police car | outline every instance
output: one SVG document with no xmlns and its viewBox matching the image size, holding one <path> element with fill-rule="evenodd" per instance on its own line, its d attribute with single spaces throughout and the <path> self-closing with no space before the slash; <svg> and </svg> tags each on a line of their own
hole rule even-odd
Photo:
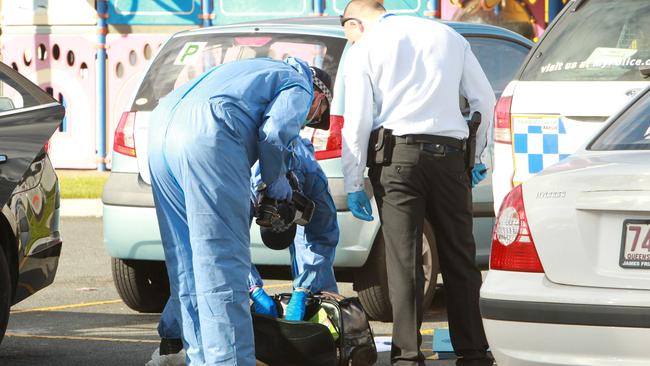
<svg viewBox="0 0 650 366">
<path fill-rule="evenodd" d="M 494 133 L 494 171 L 492 177 L 495 213 L 504 197 L 513 187 L 529 179 L 546 168 L 566 158 L 603 127 L 605 119 L 615 113 L 650 82 L 641 71 L 650 66 L 650 2 L 635 0 L 608 1 L 604 0 L 571 0 L 549 27 L 537 46 L 531 51 L 516 79 L 508 84 L 496 105 Z"/>
<path fill-rule="evenodd" d="M 174 35 L 163 46 L 148 67 L 132 97 L 129 109 L 123 113 L 115 134 L 111 174 L 103 191 L 104 215 L 104 242 L 112 258 L 114 282 L 121 297 L 128 306 L 142 312 L 160 311 L 166 302 L 168 290 L 163 254 L 151 190 L 147 156 L 148 119 L 158 100 L 179 86 L 214 66 L 232 61 L 257 57 L 283 59 L 287 56 L 297 57 L 327 71 L 335 81 L 330 130 L 321 132 L 305 129 L 302 135 L 312 139 L 320 163 L 329 180 L 329 185 L 337 210 L 340 238 L 335 259 L 336 280 L 353 282 L 366 311 L 375 319 L 390 320 L 392 315 L 388 298 L 383 243 L 379 220 L 364 222 L 354 218 L 347 207 L 347 195 L 343 188 L 341 161 L 341 129 L 343 125 L 343 83 L 339 80 L 347 43 L 338 17 L 311 17 L 219 26 L 183 32 Z M 466 37 L 498 96 L 526 56 L 532 44 L 529 40 L 508 30 L 488 25 L 448 22 L 450 26 Z M 474 235 L 478 242 L 477 260 L 480 265 L 486 266 L 489 252 L 491 230 L 494 219 L 490 182 L 489 178 L 474 189 Z M 253 261 L 264 278 L 287 278 L 291 273 L 287 270 L 290 260 L 288 251 L 270 251 L 261 241 L 258 228 L 254 226 L 251 231 L 251 251 Z M 431 227 L 426 227 L 422 254 L 426 280 L 425 305 L 432 300 L 437 281 L 438 267 L 434 236 Z"/>
<path fill-rule="evenodd" d="M 650 332 L 650 88 L 639 94 L 633 103 L 614 116 L 598 136 L 571 156 L 515 188 L 506 196 L 498 216 L 494 232 L 489 272 L 482 287 L 480 304 L 487 337 L 493 354 L 499 365 L 539 366 L 544 365 L 649 365 L 650 351 L 647 345 Z"/>
</svg>

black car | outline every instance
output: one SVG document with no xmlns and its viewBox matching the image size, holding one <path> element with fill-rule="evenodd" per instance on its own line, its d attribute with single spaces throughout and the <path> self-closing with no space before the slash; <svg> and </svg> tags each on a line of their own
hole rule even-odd
<svg viewBox="0 0 650 366">
<path fill-rule="evenodd" d="M 64 117 L 65 109 L 45 92 L 5 64 L 0 63 L 0 247 L 0 312 L 0 343 L 6 330 L 10 307 L 50 284 L 56 274 L 62 243 L 59 231 L 59 210 L 60 199 L 57 176 L 48 156 L 45 145 Z"/>
</svg>

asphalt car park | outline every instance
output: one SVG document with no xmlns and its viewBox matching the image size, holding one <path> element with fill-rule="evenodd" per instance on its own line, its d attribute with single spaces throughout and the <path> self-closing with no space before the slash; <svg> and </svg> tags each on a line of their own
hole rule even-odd
<svg viewBox="0 0 650 366">
<path fill-rule="evenodd" d="M 504 263 L 492 267 L 482 290 L 482 309 L 489 341 L 499 362 L 520 365 L 559 364 L 647 364 L 648 276 L 643 269 L 650 266 L 650 232 L 647 160 L 649 128 L 647 116 L 648 69 L 610 70 L 597 81 L 557 77 L 540 59 L 549 58 L 557 44 L 552 29 L 528 57 L 514 82 L 506 86 L 514 67 L 491 72 L 502 83 L 493 87 L 502 98 L 497 111 L 494 183 L 501 196 L 523 180 L 497 217 L 497 234 L 490 235 L 494 219 L 485 213 L 476 233 L 479 241 L 479 264 L 486 262 L 489 244 L 502 251 L 491 257 Z M 146 173 L 137 165 L 146 160 L 145 148 L 136 146 L 147 117 L 147 98 L 134 94 L 133 109 L 125 113 L 118 129 L 124 136 L 114 163 L 104 218 L 58 218 L 58 211 L 34 216 L 52 223 L 52 242 L 62 247 L 58 265 L 43 266 L 51 277 L 38 283 L 13 279 L 19 286 L 5 336 L 0 347 L 0 365 L 144 365 L 158 346 L 158 314 L 145 307 L 138 313 L 138 304 L 126 305 L 115 283 L 114 266 L 124 260 L 163 264 Z M 560 135 L 580 136 L 585 140 L 616 119 L 624 120 L 625 113 L 633 116 L 617 131 L 631 141 L 605 144 L 605 148 L 579 147 L 582 141 L 571 140 L 570 149 L 564 151 L 560 136 L 553 144 L 558 163 L 537 177 L 516 178 L 516 152 L 528 159 L 533 138 L 517 143 L 517 127 L 526 126 L 526 133 L 541 134 L 545 125 Z M 291 44 L 305 44 L 316 49 L 344 54 L 343 36 L 329 31 L 331 19 L 323 19 L 323 24 L 288 38 L 289 25 L 266 24 L 258 35 L 245 37 L 251 25 L 221 29 L 233 42 L 232 46 L 243 59 L 272 40 L 278 52 Z M 352 222 L 345 206 L 338 213 L 344 226 L 339 267 L 372 276 L 369 266 L 381 268 L 375 236 L 379 227 L 376 221 L 363 238 L 353 238 Z M 620 54 L 647 54 L 646 32 L 631 32 L 648 13 L 647 7 L 629 17 L 612 16 L 607 8 L 599 12 L 618 22 L 620 31 L 605 42 L 581 44 L 586 59 L 592 59 L 614 46 Z M 423 350 L 430 365 L 454 365 L 453 355 L 434 352 L 433 335 L 447 328 L 444 292 L 438 280 L 432 306 L 427 310 L 423 327 Z M 337 149 L 329 149 L 330 136 L 312 135 L 314 143 L 323 148 L 318 155 L 327 172 L 339 171 Z M 379 365 L 389 365 L 388 343 L 393 323 L 371 322 L 379 348 Z M 584 2 L 581 12 L 565 10 L 555 28 L 556 34 L 599 5 L 614 6 L 604 1 Z M 59 205 L 49 178 L 49 198 L 16 188 L 26 208 L 39 208 L 34 196 L 43 197 L 51 212 Z M 477 44 L 508 38 L 496 29 L 476 27 L 463 32 Z M 273 256 L 254 240 L 253 253 L 258 263 L 269 267 L 286 265 L 286 257 Z M 475 192 L 475 208 L 492 211 L 490 179 Z M 291 291 L 291 283 L 286 280 L 268 280 L 265 287 L 271 294 Z M 645 109 L 639 113 L 622 112 L 617 108 L 639 95 Z M 35 176 L 52 167 L 43 151 L 29 168 Z M 343 263 L 351 244 L 363 243 L 363 256 Z M 38 242 L 24 231 L 17 234 L 20 251 Z M 191 31 L 181 37 L 195 41 L 213 35 L 208 31 Z M 167 294 L 144 288 L 146 295 L 158 294 L 154 308 L 162 306 Z M 357 296 L 350 282 L 339 282 L 343 296 Z M 341 177 L 330 174 L 334 194 Z M 433 256 L 427 273 L 437 276 Z M 322 41 L 317 37 L 337 39 L 338 46 Z M 543 105 L 537 102 L 555 100 L 556 106 Z M 584 34 L 598 34 L 585 26 Z M 15 260 L 26 270 L 26 260 Z M 183 47 L 169 54 L 182 55 Z M 527 51 L 528 44 L 514 44 Z M 190 77 L 189 68 L 179 75 Z M 482 61 L 495 59 L 486 53 Z M 535 98 L 522 98 L 527 91 Z M 371 313 L 382 314 L 385 306 Z M 621 1 L 634 6 L 635 0 Z M 340 108 L 333 116 L 342 117 Z M 641 261 L 625 262 L 627 257 Z M 540 75 L 529 76 L 536 69 Z"/>
<path fill-rule="evenodd" d="M 159 339 L 157 332 L 158 314 L 143 314 L 132 310 L 121 301 L 114 287 L 111 272 L 111 261 L 103 245 L 102 232 L 102 220 L 98 218 L 76 218 L 62 217 L 61 222 L 61 236 L 65 238 L 56 278 L 53 284 L 13 307 L 6 335 L 0 349 L 0 365 L 24 366 L 49 365 L 144 365 L 158 346 Z M 423 328 L 423 349 L 428 358 L 427 365 L 454 365 L 454 360 L 448 355 L 440 355 L 432 352 L 432 335 L 435 329 L 447 328 L 443 292 L 439 290 L 433 306 L 427 311 Z M 392 323 L 371 322 L 376 339 L 385 340 L 391 336 Z M 267 288 L 271 293 L 291 291 L 290 281 L 268 281 Z M 345 296 L 355 296 L 350 283 L 340 283 L 341 291 Z M 379 352 L 379 365 L 389 365 L 389 351 Z"/>
</svg>

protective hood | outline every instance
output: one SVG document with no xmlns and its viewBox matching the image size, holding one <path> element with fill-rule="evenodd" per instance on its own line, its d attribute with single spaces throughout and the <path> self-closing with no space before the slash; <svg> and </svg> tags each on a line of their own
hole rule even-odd
<svg viewBox="0 0 650 366">
<path fill-rule="evenodd" d="M 313 87 L 321 92 L 326 96 L 328 103 L 328 107 L 326 111 L 321 115 L 320 119 L 313 121 L 306 126 L 317 129 L 328 130 L 330 123 L 330 110 L 333 98 L 332 89 L 332 85 L 331 78 L 328 73 L 321 69 L 316 67 L 311 67 L 312 74 L 313 78 Z"/>
<path fill-rule="evenodd" d="M 291 66 L 308 80 L 309 83 L 312 87 L 312 98 L 314 88 L 316 88 L 322 92 L 327 96 L 328 104 L 328 109 L 322 115 L 320 119 L 308 124 L 308 127 L 325 130 L 329 129 L 330 119 L 330 109 L 332 101 L 332 85 L 331 78 L 328 73 L 321 69 L 316 67 L 310 66 L 305 62 L 299 59 L 293 57 L 289 57 L 284 61 Z"/>
</svg>

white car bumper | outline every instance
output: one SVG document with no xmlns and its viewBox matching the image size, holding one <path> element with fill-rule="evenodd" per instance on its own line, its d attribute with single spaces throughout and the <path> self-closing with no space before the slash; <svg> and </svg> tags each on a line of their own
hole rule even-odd
<svg viewBox="0 0 650 366">
<path fill-rule="evenodd" d="M 497 271 L 490 270 L 481 290 L 481 310 L 486 333 L 493 354 L 499 366 L 578 365 L 650 365 L 650 348 L 647 341 L 650 337 L 650 291 L 605 289 L 558 285 L 549 281 L 544 274 Z"/>
</svg>

